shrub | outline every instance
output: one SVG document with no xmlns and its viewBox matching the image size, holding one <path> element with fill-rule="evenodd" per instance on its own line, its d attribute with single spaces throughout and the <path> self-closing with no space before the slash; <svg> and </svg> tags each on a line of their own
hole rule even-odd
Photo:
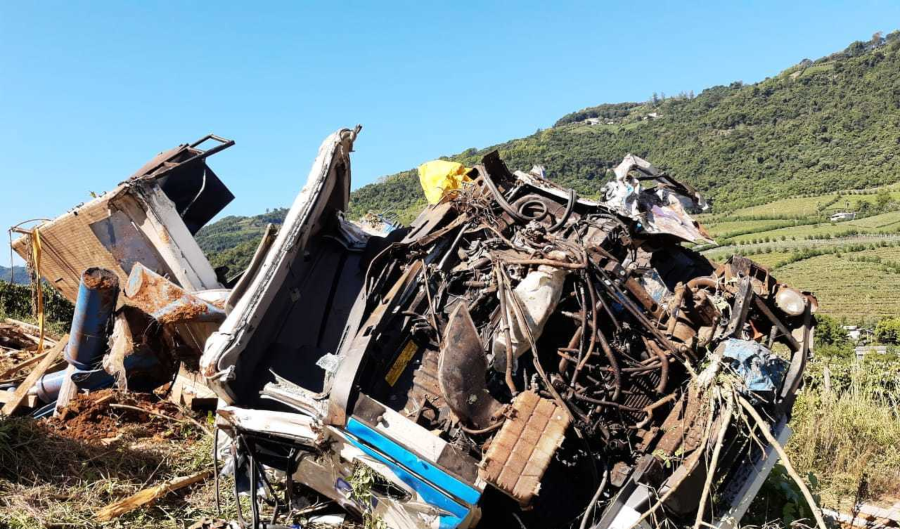
<svg viewBox="0 0 900 529">
<path fill-rule="evenodd" d="M 875 329 L 875 336 L 877 341 L 884 344 L 895 344 L 900 343 L 900 317 L 896 317 L 892 318 L 884 318 L 879 321 Z"/>
</svg>

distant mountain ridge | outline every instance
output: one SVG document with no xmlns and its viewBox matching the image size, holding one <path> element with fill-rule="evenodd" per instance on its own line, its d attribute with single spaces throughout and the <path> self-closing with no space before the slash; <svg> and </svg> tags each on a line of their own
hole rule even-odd
<svg viewBox="0 0 900 529">
<path fill-rule="evenodd" d="M 12 282 L 16 284 L 27 284 L 30 282 L 27 270 L 24 266 L 13 266 L 12 271 L 12 277 L 11 274 L 11 268 L 0 265 L 0 281 Z"/>
<path fill-rule="evenodd" d="M 718 214 L 783 198 L 878 186 L 900 181 L 900 159 L 896 155 L 900 141 L 900 31 L 853 43 L 844 50 L 814 61 L 806 60 L 756 84 L 738 82 L 710 88 L 696 96 L 685 94 L 667 98 L 655 94 L 646 102 L 604 104 L 565 115 L 551 127 L 528 136 L 481 149 L 472 148 L 446 158 L 470 165 L 478 163 L 483 155 L 497 148 L 510 168 L 527 170 L 534 164 L 544 164 L 548 178 L 588 196 L 596 196 L 614 168 L 628 152 L 644 157 L 676 178 L 692 184 L 705 194 Z M 368 212 L 389 213 L 408 223 L 425 204 L 415 169 L 386 176 L 351 193 L 350 218 L 360 218 Z M 201 245 L 216 265 L 227 264 L 238 270 L 249 260 L 266 223 L 280 220 L 275 212 L 253 217 L 228 217 L 206 227 L 197 235 Z"/>
<path fill-rule="evenodd" d="M 554 126 L 527 137 L 480 149 L 470 149 L 447 158 L 467 164 L 476 164 L 485 153 L 496 149 L 511 168 L 528 170 L 535 162 L 545 166 L 547 177 L 587 195 L 596 195 L 611 170 L 629 152 L 645 158 L 677 178 L 694 185 L 708 197 L 718 213 L 792 196 L 876 186 L 900 181 L 900 160 L 895 156 L 900 140 L 900 31 L 867 42 L 857 41 L 842 51 L 815 61 L 806 60 L 756 84 L 735 83 L 712 87 L 693 97 L 690 93 L 667 98 L 655 95 L 647 102 L 607 104 L 580 110 L 562 117 Z M 414 170 L 393 174 L 352 193 L 352 217 L 371 211 L 391 211 L 406 221 L 424 202 Z"/>
</svg>

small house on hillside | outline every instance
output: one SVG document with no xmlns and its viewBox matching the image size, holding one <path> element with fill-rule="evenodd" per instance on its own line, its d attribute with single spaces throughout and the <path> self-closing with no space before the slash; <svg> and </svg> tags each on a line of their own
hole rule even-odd
<svg viewBox="0 0 900 529">
<path fill-rule="evenodd" d="M 873 341 L 874 335 L 873 331 L 874 330 L 854 325 L 843 325 L 842 328 L 846 333 L 847 339 L 855 343 L 870 343 Z"/>
<path fill-rule="evenodd" d="M 858 326 L 852 325 L 845 325 L 841 327 L 846 333 L 848 339 L 854 342 L 858 342 L 862 334 L 861 330 Z"/>
<path fill-rule="evenodd" d="M 831 215 L 829 220 L 832 222 L 838 222 L 852 220 L 856 218 L 856 212 L 839 212 Z"/>
<path fill-rule="evenodd" d="M 868 346 L 860 346 L 855 348 L 854 351 L 857 358 L 861 360 L 868 354 L 885 354 L 889 351 L 887 346 L 874 346 L 870 345 Z"/>
</svg>

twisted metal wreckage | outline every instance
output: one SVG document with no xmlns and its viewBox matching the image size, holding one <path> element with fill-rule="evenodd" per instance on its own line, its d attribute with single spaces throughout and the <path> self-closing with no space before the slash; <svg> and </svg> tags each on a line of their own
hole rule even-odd
<svg viewBox="0 0 900 529">
<path fill-rule="evenodd" d="M 220 452 L 237 475 L 235 491 L 251 495 L 251 511 L 240 513 L 240 524 L 258 527 L 289 525 L 304 486 L 352 511 L 395 528 L 536 527 L 647 527 L 662 520 L 677 526 L 735 527 L 777 459 L 771 439 L 789 436 L 786 424 L 812 344 L 816 298 L 777 282 L 764 268 L 738 255 L 719 266 L 680 244 L 713 242 L 687 211 L 707 207 L 697 192 L 630 154 L 617 168 L 602 201 L 589 200 L 544 178 L 541 169 L 510 172 L 495 151 L 467 173 L 472 182 L 425 209 L 411 225 L 373 236 L 344 218 L 350 191 L 350 154 L 359 129 L 337 131 L 323 142 L 305 185 L 276 234 L 271 225 L 246 271 L 231 280 L 208 264 L 192 235 L 232 199 L 195 143 L 162 154 L 116 190 L 40 228 L 45 256 L 42 271 L 47 281 L 81 305 L 82 269 L 104 267 L 108 285 L 126 283 L 121 304 L 106 303 L 113 330 L 110 350 L 97 346 L 75 366 L 85 372 L 101 363 L 126 381 L 148 364 L 128 359 L 148 356 L 165 369 L 144 386 L 166 379 L 180 360 L 196 366 L 219 397 Z M 741 410 L 738 399 L 764 420 L 765 439 L 751 432 L 749 421 L 729 420 Z M 31 256 L 31 234 L 14 246 L 24 256 Z M 361 492 L 360 473 L 369 477 Z"/>
</svg>

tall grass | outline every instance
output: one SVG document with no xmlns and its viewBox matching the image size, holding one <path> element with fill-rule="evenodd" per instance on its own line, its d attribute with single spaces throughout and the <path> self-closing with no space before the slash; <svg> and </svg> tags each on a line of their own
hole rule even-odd
<svg viewBox="0 0 900 529">
<path fill-rule="evenodd" d="M 817 360 L 811 364 L 806 387 L 798 399 L 791 425 L 795 432 L 788 446 L 788 452 L 795 466 L 803 472 L 812 472 L 819 478 L 824 499 L 830 503 L 896 497 L 900 494 L 900 362 L 894 354 L 857 361 L 853 359 L 831 359 Z M 826 387 L 824 372 L 830 371 L 830 388 Z"/>
</svg>

